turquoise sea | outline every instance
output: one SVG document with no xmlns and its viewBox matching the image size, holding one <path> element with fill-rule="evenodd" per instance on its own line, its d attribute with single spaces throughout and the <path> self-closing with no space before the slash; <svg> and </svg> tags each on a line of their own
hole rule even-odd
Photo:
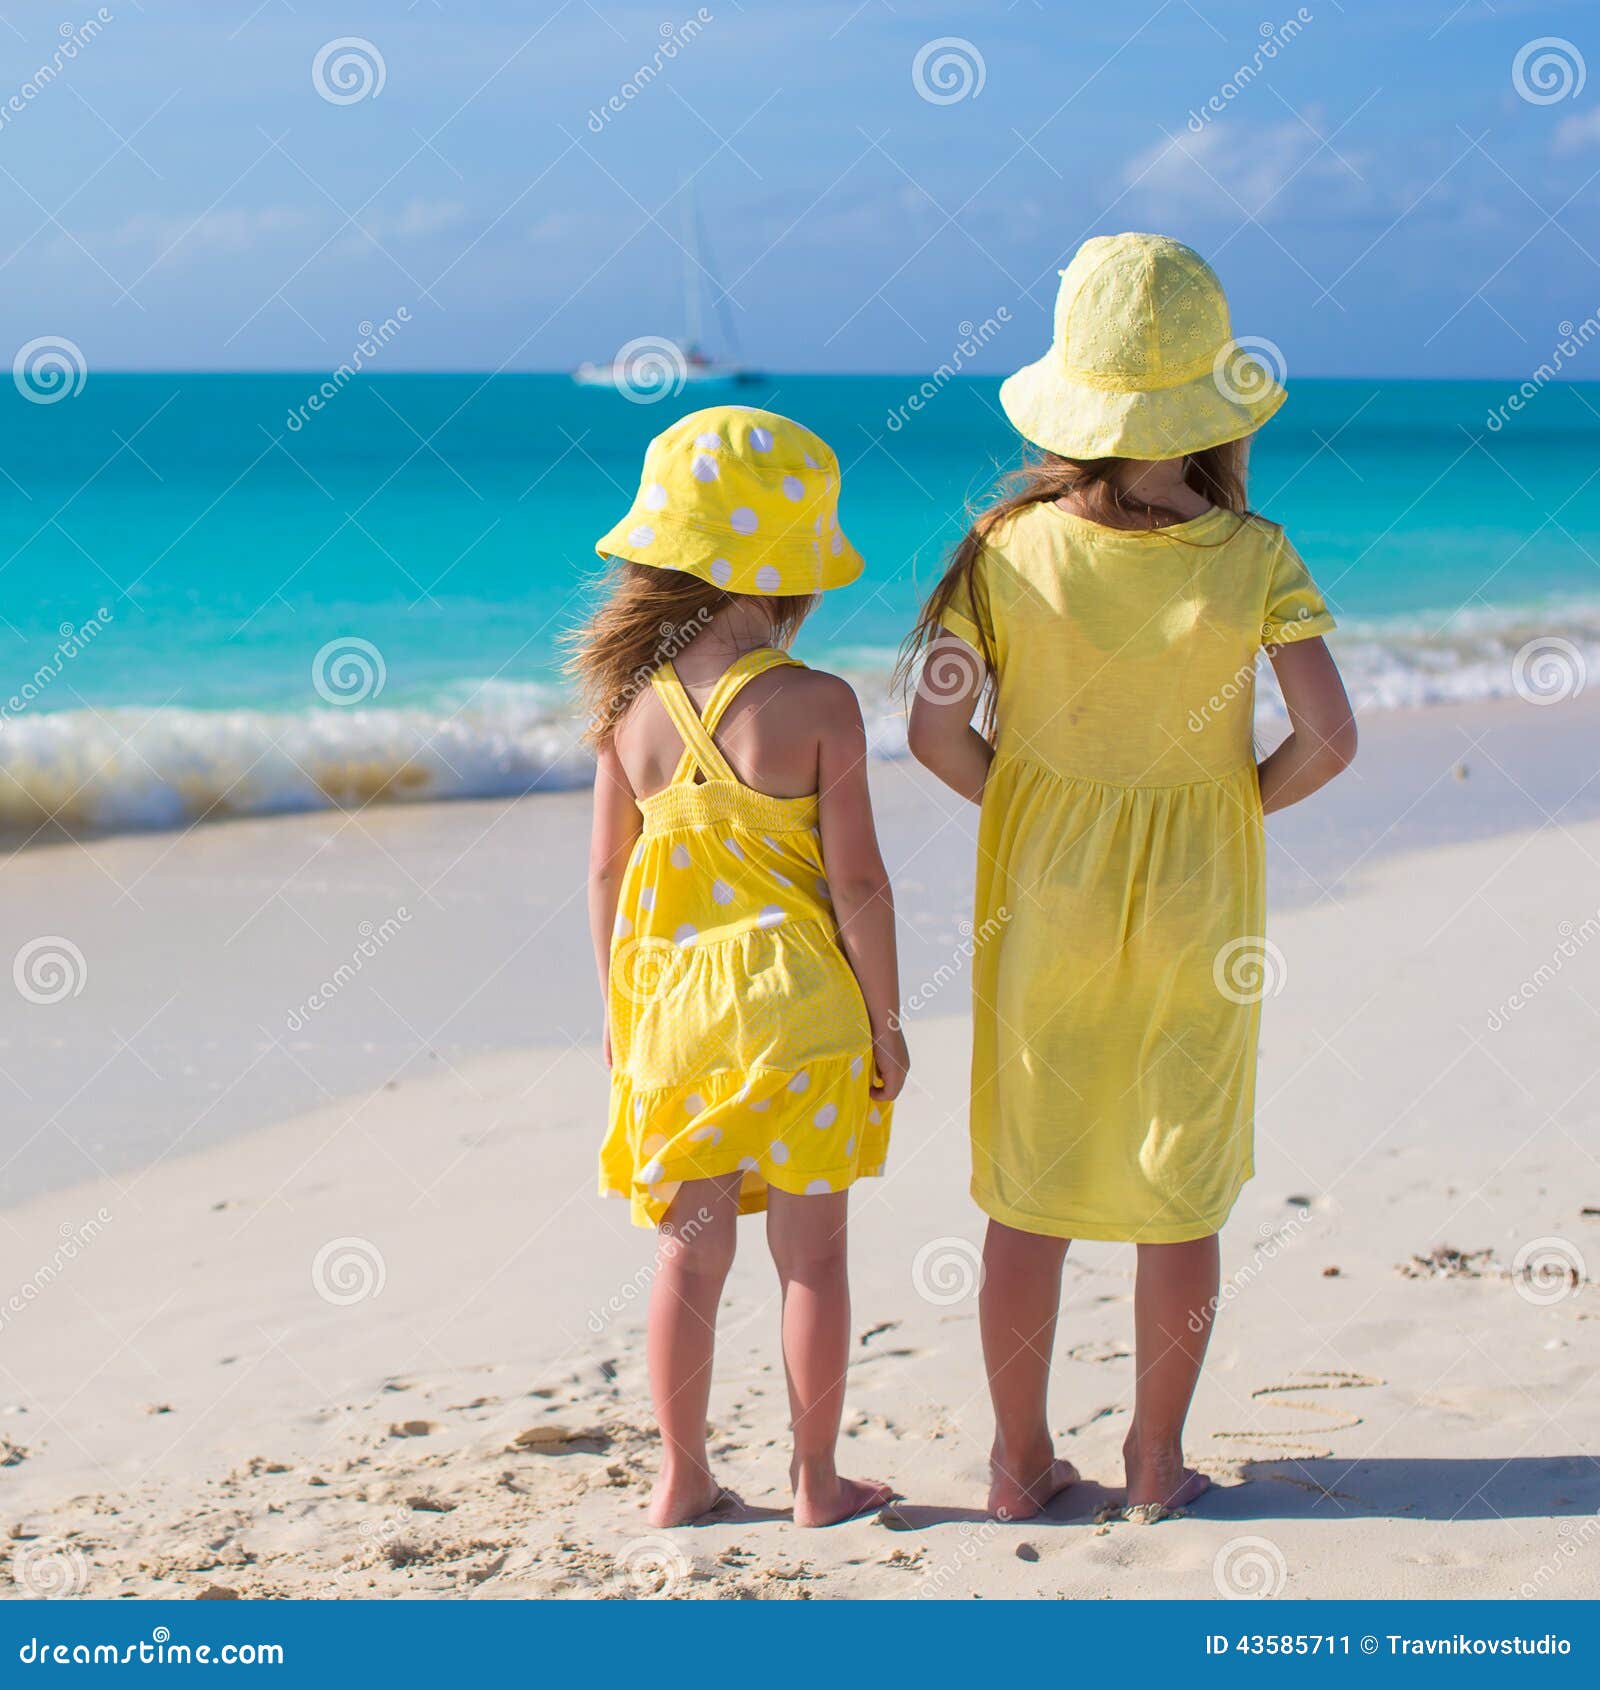
<svg viewBox="0 0 1600 1690">
<path fill-rule="evenodd" d="M 498 795 L 588 779 L 558 669 L 557 635 L 579 614 L 600 568 L 591 543 L 626 507 L 648 437 L 702 400 L 689 392 L 643 404 L 554 375 L 358 377 L 315 413 L 301 411 L 320 375 L 91 374 L 81 390 L 45 404 L 8 394 L 0 450 L 0 826 L 26 834 L 52 813 L 78 826 L 169 826 L 200 813 L 262 813 L 357 798 Z M 1558 636 L 1600 661 L 1600 388 L 1552 384 L 1500 419 L 1510 384 L 1301 381 L 1255 448 L 1252 500 L 1289 529 L 1343 622 L 1336 644 L 1363 709 L 1511 692 L 1514 654 L 1535 636 Z M 786 377 L 727 396 L 799 417 L 833 443 L 844 465 L 843 524 L 869 561 L 862 584 L 827 601 L 801 636 L 800 655 L 843 668 L 860 682 L 881 754 L 897 754 L 900 724 L 882 685 L 894 649 L 974 499 L 1018 453 L 990 379 L 954 379 L 908 407 L 916 382 L 896 377 Z"/>
</svg>

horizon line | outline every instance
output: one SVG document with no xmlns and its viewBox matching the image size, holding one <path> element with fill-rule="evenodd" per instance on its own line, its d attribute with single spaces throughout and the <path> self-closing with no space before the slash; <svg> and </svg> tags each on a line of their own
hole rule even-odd
<svg viewBox="0 0 1600 1690">
<path fill-rule="evenodd" d="M 87 377 L 291 377 L 324 380 L 337 369 L 290 366 L 89 366 Z M 1284 378 L 1286 388 L 1303 382 L 1326 382 L 1464 385 L 1520 384 L 1531 379 L 1526 373 L 1483 375 L 1334 374 L 1309 372 Z M 357 370 L 350 379 L 381 381 L 411 377 L 572 378 L 572 368 L 504 369 L 468 366 Z M 747 385 L 773 385 L 790 380 L 934 380 L 937 371 L 859 370 L 753 371 Z M 943 383 L 1004 380 L 1010 371 L 982 372 L 961 371 L 945 378 Z M 1600 378 L 1556 377 L 1543 386 L 1600 386 Z"/>
</svg>

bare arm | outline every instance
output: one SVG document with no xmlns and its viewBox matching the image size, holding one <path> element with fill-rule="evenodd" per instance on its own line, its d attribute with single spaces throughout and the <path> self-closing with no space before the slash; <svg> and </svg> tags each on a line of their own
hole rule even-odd
<svg viewBox="0 0 1600 1690">
<path fill-rule="evenodd" d="M 613 745 L 609 743 L 600 752 L 595 779 L 592 829 L 588 873 L 588 902 L 591 936 L 603 1001 L 608 1003 L 610 947 L 622 882 L 630 853 L 642 829 L 642 822 L 630 788 Z M 611 1060 L 609 1020 L 607 1016 L 604 1044 L 608 1067 Z"/>
<path fill-rule="evenodd" d="M 972 724 L 972 717 L 988 672 L 979 653 L 959 637 L 942 630 L 928 651 L 911 710 L 908 728 L 908 745 L 914 757 L 961 796 L 980 804 L 994 750 Z"/>
<path fill-rule="evenodd" d="M 899 1026 L 899 986 L 893 894 L 877 841 L 867 778 L 865 732 L 859 705 L 849 686 L 839 681 L 826 699 L 822 717 L 819 751 L 820 832 L 823 855 L 843 950 L 861 988 L 871 1027 L 877 1076 L 872 1095 L 892 1100 L 902 1089 L 909 1063 Z"/>
<path fill-rule="evenodd" d="M 1311 638 L 1268 649 L 1292 725 L 1291 735 L 1258 766 L 1263 811 L 1272 813 L 1306 798 L 1349 766 L 1356 753 L 1358 731 L 1336 664 L 1323 639 Z"/>
</svg>

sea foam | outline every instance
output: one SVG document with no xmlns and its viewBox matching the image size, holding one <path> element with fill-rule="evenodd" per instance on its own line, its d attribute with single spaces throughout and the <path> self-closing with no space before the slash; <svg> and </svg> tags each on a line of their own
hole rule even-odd
<svg viewBox="0 0 1600 1690">
<path fill-rule="evenodd" d="M 386 803 L 508 796 L 588 785 L 594 771 L 575 706 L 558 688 L 531 682 L 456 682 L 428 700 L 399 707 L 325 707 L 297 712 L 120 707 L 0 714 L 0 833 L 28 837 L 54 824 L 73 832 L 181 827 L 199 819 Z M 1509 696 L 1546 704 L 1600 685 L 1600 606 L 1566 606 L 1560 610 L 1480 611 L 1345 625 L 1331 640 L 1359 714 Z M 848 676 L 861 695 L 871 753 L 882 760 L 905 756 L 904 710 L 886 686 L 893 652 L 857 647 L 817 658 Z M 1258 663 L 1257 714 L 1269 733 L 1283 722 L 1283 706 L 1268 662 Z"/>
</svg>

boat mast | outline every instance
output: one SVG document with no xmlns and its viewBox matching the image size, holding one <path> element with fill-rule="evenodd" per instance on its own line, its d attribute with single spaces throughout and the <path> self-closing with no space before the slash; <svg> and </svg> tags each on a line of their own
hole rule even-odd
<svg viewBox="0 0 1600 1690">
<path fill-rule="evenodd" d="M 701 340 L 701 306 L 698 226 L 692 182 L 686 185 L 682 200 L 685 312 L 685 350 L 692 351 L 698 348 Z"/>
</svg>

